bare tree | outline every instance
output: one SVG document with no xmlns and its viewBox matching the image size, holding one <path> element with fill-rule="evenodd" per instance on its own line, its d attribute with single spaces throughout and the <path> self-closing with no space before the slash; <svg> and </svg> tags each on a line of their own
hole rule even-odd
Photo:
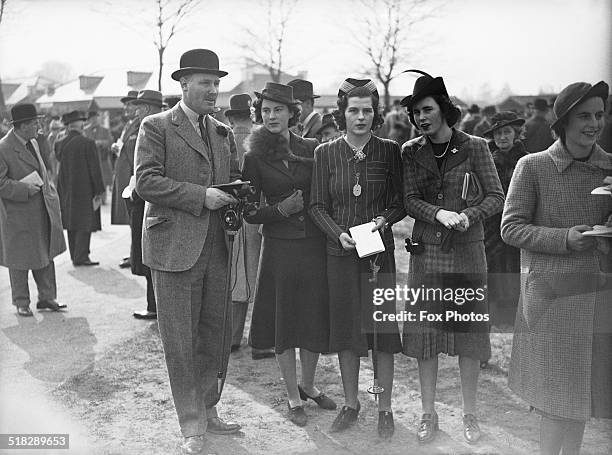
<svg viewBox="0 0 612 455">
<path fill-rule="evenodd" d="M 280 78 L 284 67 L 284 49 L 287 27 L 293 10 L 299 0 L 267 0 L 266 9 L 266 34 L 262 36 L 259 32 L 264 29 L 261 27 L 244 27 L 244 40 L 238 43 L 239 47 L 241 48 L 251 61 L 262 66 L 268 70 L 271 78 L 274 82 L 280 82 Z"/>
<path fill-rule="evenodd" d="M 201 0 L 156 0 L 157 13 L 156 22 L 156 35 L 154 39 L 154 43 L 158 52 L 158 65 L 159 69 L 158 80 L 158 90 L 161 91 L 162 74 L 164 62 L 164 54 L 170 41 L 175 35 L 180 24 L 193 10 L 201 4 Z"/>
<path fill-rule="evenodd" d="M 361 0 L 366 15 L 364 31 L 356 37 L 363 52 L 367 57 L 369 62 L 366 72 L 373 74 L 377 81 L 381 83 L 384 89 L 384 106 L 390 106 L 390 95 L 389 88 L 391 81 L 399 75 L 405 68 L 401 65 L 407 63 L 410 59 L 409 37 L 413 27 L 417 24 L 433 16 L 433 0 Z"/>
<path fill-rule="evenodd" d="M 6 110 L 6 106 L 3 92 L 1 88 L 2 86 L 2 81 L 0 76 L 0 119 L 4 114 Z M 0 0 L 0 23 L 1 25 L 4 14 L 6 4 L 8 0 Z"/>
</svg>

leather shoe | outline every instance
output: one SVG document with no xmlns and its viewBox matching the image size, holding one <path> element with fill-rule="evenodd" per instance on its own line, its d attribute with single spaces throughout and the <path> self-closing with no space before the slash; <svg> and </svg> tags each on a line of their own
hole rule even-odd
<svg viewBox="0 0 612 455">
<path fill-rule="evenodd" d="M 181 447 L 183 453 L 189 455 L 194 455 L 201 454 L 205 448 L 205 444 L 204 437 L 199 435 L 197 436 L 186 437 Z"/>
<path fill-rule="evenodd" d="M 358 418 L 358 414 L 360 410 L 360 404 L 358 401 L 356 410 L 348 406 L 343 406 L 340 412 L 332 424 L 331 429 L 332 432 L 337 432 L 342 431 L 347 429 L 351 426 L 356 422 Z"/>
<path fill-rule="evenodd" d="M 289 411 L 288 416 L 289 420 L 298 426 L 302 427 L 307 424 L 308 418 L 304 410 L 303 406 L 296 406 L 292 408 L 288 402 L 287 404 Z"/>
<path fill-rule="evenodd" d="M 81 262 L 76 263 L 75 261 L 74 266 L 96 266 L 100 264 L 100 263 L 96 261 L 92 261 L 89 259 L 86 260 Z"/>
<path fill-rule="evenodd" d="M 433 441 L 439 428 L 438 417 L 437 413 L 427 413 L 422 415 L 420 423 L 418 427 L 416 436 L 419 443 L 427 443 Z"/>
<path fill-rule="evenodd" d="M 29 317 L 33 316 L 33 313 L 29 307 L 30 306 L 17 306 L 17 314 L 20 316 Z"/>
<path fill-rule="evenodd" d="M 157 319 L 157 313 L 146 310 L 142 310 L 144 311 L 136 311 L 132 314 L 136 319 L 140 319 L 149 320 Z"/>
<path fill-rule="evenodd" d="M 330 410 L 334 410 L 338 407 L 335 402 L 324 394 L 325 393 L 321 393 L 315 397 L 310 396 L 304 391 L 300 385 L 298 385 L 299 394 L 302 401 L 306 401 L 309 399 L 315 401 L 319 407 L 323 409 Z"/>
<path fill-rule="evenodd" d="M 67 304 L 60 304 L 54 300 L 46 300 L 42 301 L 38 301 L 36 307 L 39 310 L 44 309 L 48 309 L 54 311 L 60 311 L 58 310 L 67 308 Z"/>
<path fill-rule="evenodd" d="M 388 439 L 392 437 L 394 433 L 394 426 L 393 413 L 389 411 L 379 411 L 378 430 L 379 435 L 381 438 Z"/>
<path fill-rule="evenodd" d="M 275 353 L 273 349 L 264 349 L 260 350 L 252 350 L 252 359 L 255 360 L 259 360 L 269 358 L 274 358 L 276 354 Z"/>
<path fill-rule="evenodd" d="M 131 261 L 129 257 L 125 257 L 127 258 L 123 258 L 121 262 L 119 264 L 119 268 L 123 268 L 122 269 L 131 267 Z"/>
<path fill-rule="evenodd" d="M 472 414 L 467 414 L 463 416 L 463 420 L 464 432 L 463 430 L 464 437 L 468 443 L 472 444 L 477 442 L 481 436 L 481 432 L 478 423 L 477 418 Z"/>
<path fill-rule="evenodd" d="M 236 433 L 241 429 L 241 425 L 234 423 L 230 422 L 226 423 L 221 418 L 217 417 L 211 417 L 207 419 L 207 432 L 214 434 L 224 435 Z"/>
</svg>

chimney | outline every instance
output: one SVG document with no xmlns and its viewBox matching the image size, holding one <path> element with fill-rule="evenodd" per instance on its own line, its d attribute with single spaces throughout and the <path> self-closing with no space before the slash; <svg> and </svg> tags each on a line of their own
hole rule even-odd
<svg viewBox="0 0 612 455">
<path fill-rule="evenodd" d="M 79 77 L 80 89 L 86 93 L 89 94 L 93 93 L 104 77 L 102 76 L 87 76 L 81 75 Z"/>
<path fill-rule="evenodd" d="M 141 90 L 145 87 L 149 80 L 152 75 L 152 72 L 145 72 L 127 71 L 127 85 L 131 88 L 135 90 Z"/>
</svg>

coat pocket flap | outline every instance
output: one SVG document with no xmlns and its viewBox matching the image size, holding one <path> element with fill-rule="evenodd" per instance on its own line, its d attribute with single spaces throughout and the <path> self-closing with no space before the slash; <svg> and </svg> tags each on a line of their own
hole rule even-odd
<svg viewBox="0 0 612 455">
<path fill-rule="evenodd" d="M 145 225 L 147 229 L 151 228 L 162 223 L 170 221 L 169 220 L 169 219 L 165 217 L 153 216 L 147 216 L 145 220 Z"/>
</svg>

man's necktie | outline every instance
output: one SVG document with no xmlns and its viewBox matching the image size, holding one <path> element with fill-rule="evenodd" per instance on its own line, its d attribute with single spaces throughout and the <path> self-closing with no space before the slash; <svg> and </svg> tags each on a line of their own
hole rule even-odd
<svg viewBox="0 0 612 455">
<path fill-rule="evenodd" d="M 211 169 L 212 183 L 215 183 L 214 161 L 213 152 L 210 146 L 210 142 L 208 141 L 208 137 L 203 123 L 204 115 L 200 114 L 198 117 L 198 124 L 200 132 L 202 139 L 207 147 L 208 152 L 208 156 L 210 160 L 211 165 Z"/>
<path fill-rule="evenodd" d="M 35 150 L 33 145 L 32 145 L 31 141 L 27 141 L 26 143 L 26 147 L 29 152 L 31 153 L 35 160 L 38 165 L 38 158 Z"/>
</svg>

